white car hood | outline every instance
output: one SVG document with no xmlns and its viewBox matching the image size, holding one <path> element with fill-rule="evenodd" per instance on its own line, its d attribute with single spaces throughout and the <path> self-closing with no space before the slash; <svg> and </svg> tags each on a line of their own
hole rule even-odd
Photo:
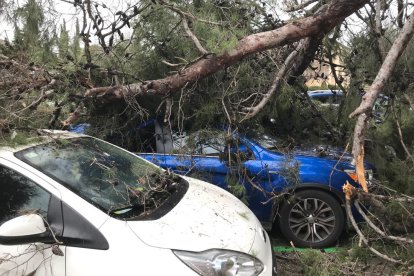
<svg viewBox="0 0 414 276">
<path fill-rule="evenodd" d="M 163 248 L 175 249 L 193 251 L 201 251 L 213 248 L 218 248 L 234 250 L 248 253 L 252 248 L 257 231 L 261 233 L 262 229 L 260 223 L 255 216 L 242 202 L 226 191 L 211 184 L 185 176 L 185 178 L 189 183 L 189 189 L 181 201 L 167 214 L 158 220 L 150 221 L 128 221 L 128 224 L 135 234 L 145 243 L 151 246 Z"/>
</svg>

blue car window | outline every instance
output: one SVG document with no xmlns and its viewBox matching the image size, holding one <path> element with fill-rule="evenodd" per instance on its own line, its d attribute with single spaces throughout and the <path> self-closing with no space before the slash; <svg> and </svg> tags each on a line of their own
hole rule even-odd
<svg viewBox="0 0 414 276">
<path fill-rule="evenodd" d="M 227 141 L 224 149 L 224 156 L 225 156 L 229 155 L 233 162 L 243 162 L 245 161 L 254 159 L 254 155 L 252 151 L 252 150 L 239 140 L 233 140 L 233 139 Z"/>
</svg>

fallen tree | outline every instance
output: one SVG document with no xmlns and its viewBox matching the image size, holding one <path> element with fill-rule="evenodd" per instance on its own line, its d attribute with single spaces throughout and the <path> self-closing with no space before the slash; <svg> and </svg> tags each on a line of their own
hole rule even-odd
<svg viewBox="0 0 414 276">
<path fill-rule="evenodd" d="M 114 99 L 122 99 L 123 97 L 136 96 L 146 94 L 156 94 L 162 96 L 177 92 L 184 87 L 234 64 L 253 54 L 273 48 L 280 47 L 287 44 L 295 42 L 307 37 L 325 35 L 344 20 L 347 17 L 359 9 L 370 1 L 364 0 L 333 0 L 322 8 L 317 14 L 294 21 L 274 30 L 253 34 L 246 37 L 242 38 L 234 48 L 218 55 L 211 53 L 206 53 L 197 60 L 183 68 L 177 73 L 162 79 L 151 80 L 124 85 L 101 87 L 97 87 L 87 90 L 85 94 L 86 98 Z"/>
</svg>

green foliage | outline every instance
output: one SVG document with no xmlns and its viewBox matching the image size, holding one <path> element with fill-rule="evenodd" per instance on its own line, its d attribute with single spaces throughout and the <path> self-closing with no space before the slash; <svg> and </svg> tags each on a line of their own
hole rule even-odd
<svg viewBox="0 0 414 276">
<path fill-rule="evenodd" d="M 206 47 L 209 51 L 217 54 L 221 54 L 228 51 L 236 46 L 238 42 L 239 38 L 246 36 L 246 31 L 242 29 L 236 29 L 231 32 L 225 30 L 221 27 L 215 26 L 209 26 L 204 23 L 199 23 L 195 25 L 195 31 L 206 36 Z"/>
<path fill-rule="evenodd" d="M 388 210 L 388 215 L 391 219 L 397 223 L 402 224 L 402 227 L 410 232 L 414 232 L 414 218 L 412 215 L 414 212 L 414 204 L 406 204 L 396 201 L 390 201 L 386 206 L 387 212 Z"/>
<path fill-rule="evenodd" d="M 80 30 L 79 21 L 80 20 L 76 19 L 75 26 L 75 31 L 73 39 L 71 44 L 70 47 L 71 52 L 75 61 L 78 61 L 80 58 L 81 53 L 80 40 Z"/>
<path fill-rule="evenodd" d="M 225 180 L 229 187 L 231 193 L 240 199 L 241 199 L 246 205 L 248 200 L 247 195 L 245 192 L 245 186 L 241 183 L 240 182 L 240 178 L 242 177 L 235 175 L 231 174 L 227 174 L 226 178 Z"/>
<path fill-rule="evenodd" d="M 21 8 L 17 9 L 17 17 L 21 19 L 23 24 L 23 27 L 22 31 L 23 35 L 23 45 L 20 45 L 26 49 L 40 46 L 41 27 L 44 21 L 44 16 L 43 11 L 40 5 L 34 0 L 28 0 L 26 4 Z"/>
<path fill-rule="evenodd" d="M 30 131 L 14 131 L 11 133 L 3 133 L 0 137 L 0 145 L 3 146 L 13 147 L 17 147 L 34 143 L 42 142 L 42 138 L 37 136 L 36 134 Z"/>
<path fill-rule="evenodd" d="M 313 109 L 303 93 L 297 87 L 291 86 L 284 86 L 273 102 L 269 104 L 259 116 L 263 122 L 268 122 L 271 118 L 275 122 L 264 126 L 277 137 L 282 140 L 288 141 L 294 145 L 303 145 L 327 143 L 332 143 L 332 139 L 330 135 L 330 130 L 319 115 L 321 115 L 334 126 L 336 125 L 336 119 L 338 115 L 338 108 L 331 106 L 322 106 L 317 102 L 313 103 L 319 111 L 319 113 Z"/>
<path fill-rule="evenodd" d="M 368 248 L 364 247 L 360 247 L 357 245 L 356 245 L 352 247 L 349 252 L 349 256 L 350 256 L 352 260 L 356 261 L 356 260 L 360 261 L 365 262 L 371 259 L 372 257 L 371 253 Z"/>
<path fill-rule="evenodd" d="M 22 31 L 16 22 L 14 24 L 14 40 L 13 42 L 15 45 L 23 50 L 23 42 L 24 36 Z"/>
<path fill-rule="evenodd" d="M 64 20 L 63 23 L 60 27 L 60 32 L 58 44 L 59 53 L 59 57 L 62 58 L 66 58 L 68 54 L 69 48 L 69 36 L 68 32 L 66 28 L 66 23 Z M 79 44 L 79 40 L 77 43 Z"/>
<path fill-rule="evenodd" d="M 54 37 L 55 29 L 55 25 L 47 25 L 45 22 L 45 15 L 42 6 L 35 0 L 28 0 L 24 5 L 16 9 L 14 15 L 15 19 L 14 26 L 14 37 L 13 46 L 19 51 L 29 55 L 30 60 L 36 63 L 45 63 L 54 62 L 53 48 L 55 44 Z"/>
<path fill-rule="evenodd" d="M 342 275 L 340 270 L 338 266 L 334 266 L 327 258 L 323 253 L 317 250 L 308 249 L 299 252 L 302 267 L 303 271 L 303 275 L 312 276 L 319 276 Z"/>
<path fill-rule="evenodd" d="M 414 194 L 414 181 L 412 173 L 412 164 L 404 159 L 401 159 L 396 156 L 394 148 L 388 144 L 384 144 L 380 142 L 377 142 L 372 145 L 372 148 L 368 148 L 368 156 L 369 160 L 375 164 L 377 169 L 377 175 L 376 177 L 383 181 L 386 185 L 400 192 L 410 194 Z"/>
<path fill-rule="evenodd" d="M 76 25 L 75 37 L 72 44 L 65 22 L 61 25 L 60 31 L 56 34 L 56 26 L 59 26 L 58 22 L 53 23 L 50 15 L 45 15 L 48 7 L 40 5 L 39 1 L 31 0 L 26 2 L 13 12 L 15 18 L 14 27 L 15 34 L 13 43 L 1 45 L 0 52 L 16 61 L 20 66 L 14 65 L 10 68 L 0 68 L 5 85 L 2 85 L 0 94 L 4 95 L 0 98 L 0 105 L 5 108 L 0 109 L 0 119 L 5 120 L 10 126 L 18 128 L 46 128 L 50 127 L 61 128 L 61 122 L 67 118 L 68 114 L 76 108 L 79 98 L 85 91 L 85 82 L 92 84 L 94 80 L 88 80 L 89 76 L 102 78 L 102 73 L 94 70 L 90 72 L 84 68 L 84 61 L 81 57 L 79 21 Z M 37 105 L 29 107 L 48 90 L 50 95 Z M 55 124 L 50 125 L 54 114 L 60 114 L 55 120 Z M 46 85 L 55 78 L 56 82 L 51 88 Z M 105 82 L 95 82 L 98 83 L 108 84 L 112 80 Z M 9 81 L 11 86 L 7 85 Z"/>
</svg>

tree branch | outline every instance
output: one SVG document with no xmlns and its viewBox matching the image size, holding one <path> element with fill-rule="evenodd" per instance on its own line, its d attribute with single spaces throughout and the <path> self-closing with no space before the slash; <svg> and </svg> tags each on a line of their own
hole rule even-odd
<svg viewBox="0 0 414 276">
<path fill-rule="evenodd" d="M 389 235 L 387 234 L 375 225 L 365 213 L 362 209 L 360 205 L 358 200 L 355 200 L 354 202 L 354 206 L 355 206 L 357 210 L 361 215 L 364 219 L 364 220 L 372 229 L 383 237 L 387 239 L 406 243 L 410 244 L 414 244 L 414 240 L 408 238 L 400 237 Z"/>
<path fill-rule="evenodd" d="M 85 97 L 94 97 L 99 96 L 106 97 L 111 99 L 116 98 L 121 99 L 123 95 L 130 95 L 135 96 L 150 93 L 161 95 L 165 95 L 176 92 L 189 83 L 193 83 L 218 71 L 235 64 L 248 56 L 268 49 L 277 47 L 300 40 L 308 36 L 316 36 L 327 33 L 345 18 L 366 4 L 369 0 L 333 0 L 330 4 L 325 7 L 322 12 L 285 25 L 282 27 L 274 30 L 253 34 L 241 39 L 237 45 L 232 49 L 218 56 L 209 56 L 202 59 L 182 70 L 178 73 L 162 79 L 154 80 L 143 83 L 135 83 L 128 85 L 113 87 L 103 87 L 90 89 L 85 93 Z"/>
<path fill-rule="evenodd" d="M 204 48 L 201 44 L 199 40 L 194 34 L 191 30 L 188 24 L 188 18 L 185 16 L 183 16 L 182 19 L 183 27 L 187 34 L 193 42 L 202 55 L 207 55 L 209 52 L 206 50 Z"/>
<path fill-rule="evenodd" d="M 372 252 L 379 257 L 385 260 L 395 263 L 401 263 L 401 261 L 400 260 L 396 260 L 380 252 L 369 245 L 369 242 L 358 226 L 352 214 L 352 210 L 351 208 L 350 201 L 347 197 L 346 202 L 346 210 L 351 223 L 356 231 L 358 235 L 363 242 L 371 252 Z"/>
<path fill-rule="evenodd" d="M 300 3 L 302 4 L 294 5 L 290 6 L 285 9 L 282 9 L 286 12 L 293 12 L 301 10 L 314 3 L 320 1 L 318 0 L 310 0 Z"/>
<path fill-rule="evenodd" d="M 268 91 L 263 97 L 259 103 L 252 107 L 244 108 L 244 111 L 248 112 L 243 119 L 244 120 L 249 119 L 253 117 L 261 110 L 262 110 L 267 103 L 272 97 L 280 88 L 282 84 L 282 82 L 285 78 L 292 67 L 298 56 L 300 52 L 304 50 L 309 43 L 310 38 L 307 38 L 301 41 L 300 41 L 298 46 L 291 52 L 282 65 L 279 69 L 275 76 L 271 86 Z"/>
<path fill-rule="evenodd" d="M 404 7 L 403 0 L 397 0 L 397 8 L 398 12 L 397 17 L 397 23 L 399 28 L 401 29 L 403 26 L 404 9 Z"/>
<path fill-rule="evenodd" d="M 365 133 L 371 114 L 374 103 L 378 96 L 383 90 L 386 84 L 390 78 L 393 71 L 399 58 L 402 54 L 414 33 L 414 13 L 412 13 L 406 22 L 398 37 L 394 42 L 385 59 L 374 81 L 368 91 L 362 98 L 361 105 L 348 116 L 351 118 L 358 116 L 354 131 L 353 148 L 352 153 L 353 151 L 354 160 L 358 161 L 363 153 L 363 149 Z M 365 173 L 356 171 L 358 174 L 363 176 Z M 362 157 L 362 163 L 363 161 L 363 155 Z"/>
<path fill-rule="evenodd" d="M 406 145 L 404 141 L 402 132 L 400 124 L 396 116 L 394 109 L 392 107 L 392 111 L 393 115 L 396 125 L 400 142 L 407 156 L 413 163 L 414 165 L 414 159 L 412 155 Z"/>
</svg>

